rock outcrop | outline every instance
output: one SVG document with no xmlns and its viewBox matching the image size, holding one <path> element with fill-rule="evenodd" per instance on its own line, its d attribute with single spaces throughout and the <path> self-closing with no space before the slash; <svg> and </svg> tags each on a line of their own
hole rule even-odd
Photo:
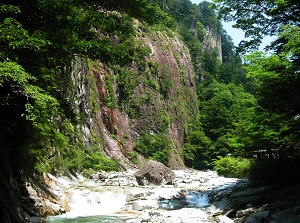
<svg viewBox="0 0 300 223">
<path fill-rule="evenodd" d="M 138 184 L 143 186 L 148 185 L 156 185 L 173 184 L 173 180 L 175 176 L 174 172 L 163 164 L 152 160 L 147 163 L 139 170 L 135 173 L 136 181 L 137 179 Z"/>
<path fill-rule="evenodd" d="M 210 195 L 210 201 L 216 206 L 227 200 L 227 205 L 222 208 L 224 214 L 236 223 L 266 222 L 274 223 L 287 222 L 299 222 L 300 218 L 299 185 L 291 185 L 287 186 L 281 185 L 269 185 L 261 182 L 241 181 L 233 187 L 224 189 L 225 190 L 213 191 Z"/>
<path fill-rule="evenodd" d="M 85 146 L 98 146 L 109 157 L 118 161 L 123 170 L 133 168 L 130 155 L 139 136 L 144 132 L 155 134 L 163 130 L 171 142 L 172 150 L 170 154 L 169 166 L 174 169 L 179 169 L 185 167 L 179 152 L 183 147 L 185 137 L 187 133 L 187 125 L 193 117 L 197 115 L 198 109 L 195 85 L 195 76 L 191 57 L 188 49 L 176 34 L 169 31 L 155 31 L 147 32 L 137 29 L 137 33 L 135 47 L 145 50 L 149 50 L 149 54 L 135 59 L 130 65 L 116 69 L 98 60 L 89 64 L 77 55 L 70 66 L 65 68 L 70 74 L 63 83 L 61 91 L 68 100 L 74 112 L 82 115 L 85 119 L 78 127 L 81 133 Z M 124 74 L 120 72 L 125 72 L 129 79 L 126 83 L 126 88 L 115 80 Z M 139 164 L 143 164 L 144 160 L 141 156 L 137 155 Z M 123 87 L 131 94 L 125 95 Z M 138 27 L 140 23 L 136 21 Z"/>
</svg>

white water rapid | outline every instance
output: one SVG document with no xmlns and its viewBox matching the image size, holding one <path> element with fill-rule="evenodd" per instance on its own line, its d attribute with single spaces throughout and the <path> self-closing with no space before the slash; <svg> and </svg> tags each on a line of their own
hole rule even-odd
<svg viewBox="0 0 300 223">
<path fill-rule="evenodd" d="M 103 192 L 91 191 L 88 189 L 81 190 L 75 189 L 71 190 L 72 195 L 71 199 L 70 204 L 71 211 L 60 216 L 70 218 L 88 216 L 103 215 L 107 215 L 112 214 L 120 210 L 125 206 L 126 200 L 126 194 L 118 193 L 114 193 L 109 191 Z"/>
<path fill-rule="evenodd" d="M 110 185 L 120 185 L 120 182 L 125 182 L 124 178 L 129 179 L 123 186 L 105 186 L 102 184 L 85 180 L 80 182 L 69 182 L 68 192 L 70 195 L 69 203 L 70 211 L 58 216 L 48 217 L 46 222 L 60 223 L 71 222 L 78 222 L 95 223 L 99 222 L 106 223 L 132 223 L 139 222 L 186 223 L 205 223 L 218 222 L 213 220 L 211 216 L 220 211 L 217 207 L 210 206 L 208 199 L 208 195 L 209 191 L 219 188 L 234 185 L 238 179 L 220 177 L 215 172 L 211 171 L 202 172 L 200 171 L 188 170 L 190 171 L 174 171 L 176 175 L 175 185 L 141 187 L 137 185 L 126 186 L 132 178 L 134 181 L 133 173 L 123 173 L 118 176 L 114 176 L 106 181 L 106 185 L 110 182 Z M 62 178 L 57 181 L 63 182 Z"/>
</svg>

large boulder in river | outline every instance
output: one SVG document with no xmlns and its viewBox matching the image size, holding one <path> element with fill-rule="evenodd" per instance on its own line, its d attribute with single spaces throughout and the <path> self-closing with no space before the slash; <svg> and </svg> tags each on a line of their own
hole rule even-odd
<svg viewBox="0 0 300 223">
<path fill-rule="evenodd" d="M 135 173 L 135 176 L 138 184 L 143 186 L 151 184 L 154 185 L 173 184 L 173 180 L 175 176 L 175 174 L 171 169 L 167 167 L 163 164 L 162 163 L 151 160 L 143 166 L 140 170 Z"/>
</svg>

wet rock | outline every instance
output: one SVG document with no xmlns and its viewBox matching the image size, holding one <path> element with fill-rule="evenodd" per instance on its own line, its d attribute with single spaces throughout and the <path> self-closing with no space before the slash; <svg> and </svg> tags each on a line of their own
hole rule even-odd
<svg viewBox="0 0 300 223">
<path fill-rule="evenodd" d="M 262 211 L 264 212 L 259 212 L 251 214 L 249 217 L 248 216 L 244 222 L 247 223 L 262 222 L 266 222 L 267 219 L 270 213 L 269 211 Z"/>
<path fill-rule="evenodd" d="M 289 222 L 293 223 L 294 222 L 300 222 L 299 210 L 296 210 L 300 208 L 290 208 L 274 214 L 272 216 L 271 214 L 271 219 L 276 222 L 283 222 L 289 219 Z"/>
<path fill-rule="evenodd" d="M 90 179 L 97 181 L 104 182 L 107 177 L 107 173 L 103 171 L 98 171 L 100 172 L 96 173 L 90 175 Z"/>
<path fill-rule="evenodd" d="M 121 172 L 117 172 L 107 173 L 107 176 L 104 182 L 105 185 L 108 186 L 132 186 L 130 187 L 138 186 L 137 182 L 134 176 L 134 172 L 133 170 L 129 170 L 127 171 Z"/>
<path fill-rule="evenodd" d="M 271 190 L 271 187 L 269 186 L 258 186 L 260 187 L 249 188 L 243 191 L 240 191 L 232 194 L 230 197 L 231 204 L 232 208 L 239 209 L 241 209 L 245 207 L 250 204 L 264 204 L 266 199 L 265 196 L 266 193 Z"/>
<path fill-rule="evenodd" d="M 222 200 L 214 203 L 212 204 L 218 209 L 225 210 L 229 210 L 230 208 L 230 204 L 229 200 L 225 199 Z"/>
<path fill-rule="evenodd" d="M 39 223 L 43 222 L 41 218 L 39 217 L 30 217 L 30 222 L 33 223 Z"/>
<path fill-rule="evenodd" d="M 148 185 L 156 185 L 173 184 L 173 180 L 175 176 L 174 172 L 163 164 L 159 162 L 153 161 L 151 160 L 143 166 L 140 170 L 135 173 L 136 180 L 138 184 L 143 186 Z"/>
<path fill-rule="evenodd" d="M 236 213 L 236 217 L 240 218 L 245 216 L 248 215 L 249 215 L 255 211 L 253 208 L 246 208 L 248 209 L 237 211 Z"/>
</svg>

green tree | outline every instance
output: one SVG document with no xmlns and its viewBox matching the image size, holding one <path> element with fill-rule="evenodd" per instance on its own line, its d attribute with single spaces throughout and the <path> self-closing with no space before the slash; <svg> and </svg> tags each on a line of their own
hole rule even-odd
<svg viewBox="0 0 300 223">
<path fill-rule="evenodd" d="M 183 153 L 185 164 L 186 166 L 197 169 L 206 169 L 210 167 L 210 161 L 212 158 L 211 148 L 212 142 L 205 134 L 202 128 L 198 117 L 191 126 L 190 124 L 189 132 L 188 136 L 187 136 L 185 141 Z"/>
<path fill-rule="evenodd" d="M 240 44 L 240 50 L 247 49 L 257 50 L 260 43 L 261 43 L 264 36 L 274 36 L 281 32 L 280 27 L 289 24 L 293 26 L 299 26 L 299 2 L 296 0 L 282 0 L 274 1 L 264 0 L 257 2 L 258 1 L 239 0 L 235 1 L 225 0 L 214 0 L 214 7 L 225 21 L 233 21 L 237 23 L 233 26 L 242 29 L 245 33 L 245 37 L 249 37 L 252 39 L 248 41 L 242 41 Z M 284 39 L 279 39 L 272 44 L 272 48 L 279 50 L 284 43 Z"/>
<path fill-rule="evenodd" d="M 290 151 L 286 151 L 291 157 L 298 155 L 299 151 L 295 150 L 299 141 L 299 130 L 300 124 L 298 116 L 300 111 L 300 102 L 298 97 L 299 93 L 300 81 L 299 76 L 295 70 L 297 66 L 291 58 L 295 56 L 286 44 L 285 51 L 279 56 L 274 55 L 268 56 L 266 54 L 260 53 L 253 54 L 247 57 L 249 63 L 246 67 L 249 76 L 253 77 L 257 81 L 258 101 L 262 109 L 257 111 L 264 120 L 259 122 L 258 126 L 260 126 L 260 140 L 257 139 L 258 135 L 255 136 L 257 142 L 261 141 L 271 145 L 272 148 L 278 151 L 281 150 L 292 150 Z M 264 148 L 262 149 L 270 148 L 270 146 L 259 145 L 259 143 L 253 148 Z M 266 117 L 275 117 L 275 120 Z"/>
<path fill-rule="evenodd" d="M 219 8 L 220 15 L 228 21 L 233 20 L 237 21 L 235 27 L 242 28 L 245 32 L 247 37 L 253 38 L 248 42 L 241 42 L 240 46 L 249 51 L 250 50 L 256 49 L 262 38 L 266 35 L 277 35 L 277 39 L 268 47 L 274 51 L 267 53 L 259 52 L 246 56 L 246 62 L 245 67 L 248 77 L 254 79 L 256 95 L 259 105 L 256 111 L 257 115 L 250 126 L 248 130 L 247 138 L 249 141 L 248 151 L 255 151 L 265 157 L 270 159 L 256 162 L 252 172 L 252 177 L 267 179 L 273 181 L 277 179 L 283 180 L 294 179 L 296 183 L 298 176 L 291 174 L 293 168 L 298 168 L 299 164 L 297 159 L 289 159 L 299 157 L 300 122 L 299 115 L 300 111 L 299 92 L 300 83 L 299 72 L 300 44 L 299 13 L 300 7 L 299 2 L 294 0 L 278 1 L 230 1 L 216 0 L 214 1 Z M 276 170 L 276 176 L 270 173 L 270 167 Z"/>
<path fill-rule="evenodd" d="M 138 139 L 135 146 L 135 151 L 136 151 L 145 156 L 146 158 L 155 160 L 163 163 L 168 166 L 169 164 L 169 159 L 171 154 L 172 148 L 172 144 L 170 140 L 166 134 L 160 132 L 156 134 L 151 133 L 143 132 L 139 138 Z"/>
<path fill-rule="evenodd" d="M 192 125 L 186 140 L 184 154 L 186 165 L 196 168 L 202 169 L 211 167 L 213 160 L 220 156 L 224 156 L 228 154 L 239 156 L 244 156 L 244 151 L 250 142 L 252 142 L 250 138 L 245 137 L 245 133 L 249 128 L 255 116 L 256 100 L 253 95 L 245 91 L 241 85 L 236 85 L 232 83 L 228 84 L 220 83 L 213 79 L 211 83 L 203 83 L 201 88 L 198 91 L 200 103 L 200 114 L 197 121 Z"/>
</svg>

